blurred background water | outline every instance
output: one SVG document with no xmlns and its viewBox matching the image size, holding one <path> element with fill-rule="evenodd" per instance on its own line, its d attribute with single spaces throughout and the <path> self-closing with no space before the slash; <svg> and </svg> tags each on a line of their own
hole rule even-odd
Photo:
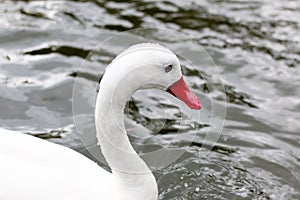
<svg viewBox="0 0 300 200">
<path fill-rule="evenodd" d="M 219 68 L 224 85 L 214 78 L 214 71 L 208 66 L 201 68 L 200 74 L 188 68 L 182 70 L 191 86 L 204 103 L 200 121 L 195 126 L 200 127 L 196 133 L 190 126 L 192 122 L 185 118 L 180 122 L 179 116 L 183 115 L 178 107 L 165 99 L 171 98 L 163 95 L 155 96 L 150 93 L 136 94 L 126 108 L 126 117 L 151 134 L 152 130 L 160 129 L 149 139 L 132 139 L 136 149 L 140 152 L 166 145 L 170 148 L 184 150 L 186 153 L 172 164 L 154 172 L 159 185 L 160 199 L 300 199 L 300 65 L 300 0 L 268 0 L 238 1 L 234 0 L 164 1 L 147 0 L 121 1 L 81 0 L 83 1 L 0 1 L 0 126 L 34 135 L 74 149 L 94 159 L 84 146 L 75 127 L 72 111 L 72 92 L 75 76 L 92 84 L 96 88 L 99 77 L 103 72 L 105 67 L 122 49 L 118 43 L 112 43 L 104 48 L 95 48 L 105 37 L 134 28 L 146 27 L 169 28 L 188 35 L 184 41 L 178 40 L 174 48 L 189 48 L 190 42 L 203 46 Z M 199 155 L 199 150 L 203 144 L 205 130 L 211 127 L 209 109 L 205 102 L 211 101 L 220 105 L 225 94 L 227 102 L 226 107 L 227 113 L 222 134 L 212 151 L 204 157 Z M 172 45 L 174 38 L 154 30 L 150 32 L 137 32 L 131 34 L 144 39 L 153 38 L 157 41 Z M 93 132 L 93 113 L 89 113 L 85 121 L 81 121 L 82 130 Z M 97 71 L 89 70 L 77 71 L 83 61 Z M 170 142 L 170 138 L 176 133 L 181 135 L 180 139 Z M 207 82 L 214 86 L 214 90 L 207 90 Z M 95 56 L 87 57 L 92 50 Z M 161 115 L 162 108 L 168 115 Z M 161 121 L 167 122 L 162 126 Z M 191 135 L 195 136 L 192 141 Z"/>
</svg>

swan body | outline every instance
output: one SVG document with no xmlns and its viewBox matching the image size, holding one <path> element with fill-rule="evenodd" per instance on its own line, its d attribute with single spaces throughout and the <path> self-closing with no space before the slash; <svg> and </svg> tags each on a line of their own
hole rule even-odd
<svg viewBox="0 0 300 200">
<path fill-rule="evenodd" d="M 96 199 L 96 197 L 102 195 L 98 199 L 110 199 L 108 191 L 114 191 L 110 187 L 111 178 L 110 174 L 88 158 L 66 147 L 52 143 L 46 141 L 32 136 L 9 130 L 0 129 L 0 200 L 20 200 L 29 199 L 36 200 L 40 199 L 45 200 L 64 200 L 71 199 L 75 200 L 90 199 Z"/>
<path fill-rule="evenodd" d="M 154 88 L 166 90 L 183 101 L 192 109 L 200 109 L 200 101 L 188 88 L 184 82 L 182 77 L 180 65 L 176 55 L 166 48 L 157 44 L 145 43 L 132 46 L 117 56 L 107 68 L 101 81 L 96 103 L 95 120 L 97 135 L 101 150 L 113 173 L 106 171 L 89 159 L 73 150 L 32 136 L 9 130 L 0 129 L 0 200 L 22 200 L 26 199 L 35 200 L 80 200 L 84 199 L 93 200 L 156 200 L 158 196 L 157 184 L 153 175 L 144 161 L 140 158 L 131 145 L 127 136 L 124 123 L 123 111 L 126 103 L 136 90 Z"/>
</svg>

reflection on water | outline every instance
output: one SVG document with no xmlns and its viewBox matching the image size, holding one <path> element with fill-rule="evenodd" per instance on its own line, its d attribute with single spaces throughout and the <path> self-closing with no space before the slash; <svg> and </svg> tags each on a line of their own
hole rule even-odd
<svg viewBox="0 0 300 200">
<path fill-rule="evenodd" d="M 186 124 L 177 124 L 181 114 L 178 108 L 160 96 L 138 94 L 134 96 L 126 111 L 129 120 L 134 120 L 142 130 L 154 130 L 165 122 L 162 129 L 149 140 L 135 139 L 135 148 L 141 152 L 166 146 L 187 151 L 180 159 L 161 170 L 154 172 L 159 184 L 161 199 L 300 199 L 300 127 L 299 123 L 300 99 L 300 73 L 299 69 L 300 57 L 300 27 L 299 1 L 293 0 L 281 1 L 277 0 L 235 1 L 206 0 L 194 1 L 119 1 L 76 1 L 0 1 L 0 100 L 0 126 L 21 131 L 39 136 L 86 153 L 76 133 L 73 120 L 71 102 L 73 82 L 75 76 L 87 81 L 96 87 L 99 75 L 103 73 L 105 67 L 123 47 L 114 43 L 94 51 L 92 56 L 85 60 L 90 68 L 86 71 L 77 71 L 78 67 L 90 52 L 98 43 L 114 33 L 134 28 L 153 26 L 161 28 L 171 28 L 187 35 L 189 39 L 173 44 L 181 40 L 158 31 L 134 33 L 143 39 L 150 38 L 166 43 L 175 48 L 185 48 L 185 53 L 193 48 L 190 43 L 204 46 L 221 71 L 224 87 L 215 79 L 214 72 L 210 66 L 203 66 L 200 74 L 188 68 L 187 63 L 183 63 L 186 67 L 183 71 L 189 83 L 201 98 L 208 102 L 208 95 L 217 104 L 224 100 L 222 94 L 227 96 L 227 114 L 223 131 L 217 145 L 213 147 L 203 143 L 205 129 L 210 128 L 210 113 L 203 109 L 200 124 L 195 124 L 192 128 L 187 118 Z M 91 112 L 85 118 L 83 130 L 93 132 L 93 118 Z M 171 136 L 179 131 L 182 136 L 178 140 L 169 142 Z M 211 152 L 203 158 L 202 153 L 212 148 Z M 192 130 L 196 125 L 201 129 L 196 133 Z M 214 90 L 208 90 L 207 83 L 213 86 Z M 171 114 L 162 116 L 162 109 Z M 197 136 L 194 141 L 191 135 Z"/>
</svg>

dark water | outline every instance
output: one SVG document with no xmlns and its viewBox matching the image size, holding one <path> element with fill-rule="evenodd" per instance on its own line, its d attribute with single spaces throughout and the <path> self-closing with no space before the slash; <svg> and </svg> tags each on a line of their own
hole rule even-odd
<svg viewBox="0 0 300 200">
<path fill-rule="evenodd" d="M 87 109 L 78 124 L 81 128 L 75 128 L 72 110 L 72 94 L 75 76 L 93 88 L 92 92 L 86 91 L 81 95 L 91 100 L 87 104 L 94 105 L 94 95 L 90 99 L 88 94 L 95 94 L 99 77 L 105 67 L 117 53 L 124 49 L 124 41 L 116 41 L 95 49 L 98 44 L 109 36 L 128 29 L 144 27 L 170 28 L 186 35 L 185 39 L 171 37 L 165 31 L 162 33 L 154 29 L 148 32 L 138 31 L 130 34 L 143 40 L 154 39 L 175 49 L 184 49 L 188 51 L 192 44 L 198 46 L 202 45 L 213 59 L 220 71 L 224 86 L 220 80 L 215 78 L 215 72 L 208 63 L 200 69 L 200 73 L 187 68 L 183 71 L 189 83 L 202 101 L 203 107 L 199 122 L 194 125 L 200 128 L 195 132 L 191 125 L 192 121 L 168 100 L 171 97 L 161 94 L 157 96 L 150 92 L 139 93 L 134 96 L 125 113 L 129 120 L 134 120 L 141 129 L 150 132 L 157 129 L 156 134 L 147 139 L 132 139 L 137 151 L 148 151 L 165 145 L 169 148 L 184 150 L 186 153 L 173 163 L 154 172 L 159 184 L 160 199 L 300 199 L 300 65 L 300 1 L 295 0 L 225 1 L 216 0 L 184 1 L 102 1 L 0 1 L 0 123 L 2 127 L 29 133 L 72 148 L 90 156 L 79 137 L 81 131 L 94 135 L 92 106 Z M 215 126 L 211 121 L 211 102 L 222 107 L 226 96 L 227 101 L 225 124 L 217 144 L 213 147 L 204 142 L 206 130 Z M 83 61 L 91 68 L 77 70 Z M 175 141 L 170 139 L 175 133 L 179 133 L 181 137 Z M 222 116 L 217 112 L 214 116 L 222 123 Z M 93 49 L 93 55 L 85 59 Z M 90 141 L 91 150 L 95 141 Z M 206 87 L 209 82 L 213 90 Z M 179 126 L 179 116 L 183 117 Z M 200 154 L 198 150 L 209 154 Z M 166 122 L 163 126 L 160 121 Z"/>
</svg>

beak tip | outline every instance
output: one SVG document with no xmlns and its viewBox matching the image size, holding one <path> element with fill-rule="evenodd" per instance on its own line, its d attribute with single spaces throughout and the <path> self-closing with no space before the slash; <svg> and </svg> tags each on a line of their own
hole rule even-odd
<svg viewBox="0 0 300 200">
<path fill-rule="evenodd" d="M 202 108 L 199 100 L 198 101 L 195 105 L 189 107 L 192 109 L 195 110 L 200 110 Z"/>
<path fill-rule="evenodd" d="M 202 108 L 201 105 L 199 98 L 198 100 L 198 110 L 200 110 Z"/>
</svg>

